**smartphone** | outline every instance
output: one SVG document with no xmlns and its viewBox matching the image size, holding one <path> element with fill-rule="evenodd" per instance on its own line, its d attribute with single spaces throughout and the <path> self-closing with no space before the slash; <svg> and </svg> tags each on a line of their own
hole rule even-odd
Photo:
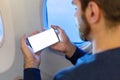
<svg viewBox="0 0 120 80">
<path fill-rule="evenodd" d="M 33 49 L 34 53 L 35 53 L 43 49 L 56 43 L 60 41 L 60 40 L 56 32 L 53 28 L 51 28 L 47 30 L 37 34 L 29 37 L 26 39 L 27 45 L 28 45 Z"/>
</svg>

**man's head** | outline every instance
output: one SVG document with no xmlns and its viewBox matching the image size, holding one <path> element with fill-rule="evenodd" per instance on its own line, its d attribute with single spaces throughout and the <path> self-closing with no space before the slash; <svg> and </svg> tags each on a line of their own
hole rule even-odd
<svg viewBox="0 0 120 80">
<path fill-rule="evenodd" d="M 73 5 L 74 3 L 77 7 L 76 16 L 78 20 L 81 37 L 83 39 L 87 39 L 89 40 L 91 38 L 90 35 L 94 29 L 95 27 L 93 29 L 93 26 L 96 26 L 102 23 L 102 21 L 104 21 L 104 25 L 108 26 L 105 28 L 109 29 L 113 28 L 118 25 L 120 24 L 120 1 L 118 0 L 73 0 Z"/>
</svg>

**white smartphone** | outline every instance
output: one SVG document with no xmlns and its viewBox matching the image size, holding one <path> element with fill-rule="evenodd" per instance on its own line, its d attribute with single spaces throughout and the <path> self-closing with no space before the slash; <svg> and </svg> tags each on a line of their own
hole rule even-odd
<svg viewBox="0 0 120 80">
<path fill-rule="evenodd" d="M 56 43 L 60 41 L 60 40 L 57 34 L 56 35 L 56 31 L 52 28 L 47 30 L 32 36 L 28 37 L 26 40 L 27 44 L 33 49 L 34 53 L 35 53 L 47 47 Z"/>
</svg>

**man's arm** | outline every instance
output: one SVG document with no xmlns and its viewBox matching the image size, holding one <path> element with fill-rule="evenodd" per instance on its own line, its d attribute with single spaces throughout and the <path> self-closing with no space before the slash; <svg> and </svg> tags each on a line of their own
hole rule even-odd
<svg viewBox="0 0 120 80">
<path fill-rule="evenodd" d="M 33 68 L 26 68 L 28 69 L 24 69 L 24 80 L 41 80 L 40 71 L 39 69 Z"/>
<path fill-rule="evenodd" d="M 71 64 L 76 64 L 76 63 L 78 59 L 79 58 L 85 55 L 87 53 L 83 51 L 85 49 L 81 50 L 83 49 L 80 49 L 73 44 L 71 42 L 66 34 L 64 30 L 57 26 L 52 25 L 54 26 L 51 27 L 58 31 L 58 36 L 59 36 L 61 41 L 60 42 L 56 44 L 51 46 L 52 49 L 59 51 L 65 54 L 67 59 L 71 61 L 73 63 Z"/>
<path fill-rule="evenodd" d="M 75 65 L 78 59 L 86 54 L 86 52 L 85 52 L 77 47 L 76 46 L 76 50 L 72 57 L 68 58 L 70 57 L 65 56 L 67 59 L 71 61 L 71 63 Z"/>
<path fill-rule="evenodd" d="M 41 80 L 40 72 L 39 68 L 40 62 L 40 56 L 41 52 L 33 53 L 32 49 L 26 44 L 26 36 L 24 36 L 23 38 L 22 36 L 21 43 L 21 48 L 24 58 L 24 75 L 22 76 L 24 76 L 23 80 Z"/>
<path fill-rule="evenodd" d="M 24 80 L 41 80 L 40 72 L 39 67 L 40 63 L 41 59 L 40 61 L 40 56 L 41 52 L 33 53 L 32 49 L 28 46 L 27 47 L 26 41 L 26 37 L 24 36 L 21 40 L 21 48 L 24 58 Z M 61 38 L 59 43 L 55 43 L 57 44 L 51 46 L 52 49 L 65 53 L 65 55 L 66 55 L 68 59 L 70 59 L 73 64 L 74 64 L 76 63 L 78 58 L 83 56 L 85 54 L 84 51 L 83 51 L 79 49 L 71 43 L 69 39 L 65 33 L 64 30 L 63 31 L 60 27 L 56 26 L 52 26 L 52 28 L 53 28 L 59 32 L 57 33 L 60 38 Z M 35 32 L 34 34 L 36 34 Z"/>
</svg>

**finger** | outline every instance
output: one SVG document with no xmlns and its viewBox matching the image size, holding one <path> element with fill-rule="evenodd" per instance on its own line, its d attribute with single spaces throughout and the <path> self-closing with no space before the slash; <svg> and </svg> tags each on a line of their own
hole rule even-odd
<svg viewBox="0 0 120 80">
<path fill-rule="evenodd" d="M 46 28 L 42 27 L 42 31 L 45 31 L 45 29 Z"/>
<path fill-rule="evenodd" d="M 26 35 L 24 35 L 21 39 L 21 49 L 23 54 L 25 55 L 24 51 L 25 51 L 27 46 L 26 41 Z"/>
<path fill-rule="evenodd" d="M 55 25 L 51 25 L 52 28 L 56 30 L 60 33 L 63 33 L 64 31 L 64 30 L 60 28 L 60 27 Z"/>
<path fill-rule="evenodd" d="M 38 51 L 40 52 L 35 53 L 35 55 L 40 56 L 42 51 Z"/>
<path fill-rule="evenodd" d="M 51 25 L 52 28 L 56 30 L 62 30 L 59 26 L 55 25 Z"/>
<path fill-rule="evenodd" d="M 23 47 L 27 45 L 26 42 L 26 40 L 27 36 L 25 34 L 21 39 L 21 47 Z"/>
<path fill-rule="evenodd" d="M 31 34 L 28 36 L 32 36 L 41 32 L 37 30 L 35 31 Z"/>
<path fill-rule="evenodd" d="M 33 51 L 32 48 L 27 45 L 26 40 L 27 36 L 25 34 L 21 39 L 21 49 L 24 56 L 25 57 L 29 57 Z"/>
</svg>

